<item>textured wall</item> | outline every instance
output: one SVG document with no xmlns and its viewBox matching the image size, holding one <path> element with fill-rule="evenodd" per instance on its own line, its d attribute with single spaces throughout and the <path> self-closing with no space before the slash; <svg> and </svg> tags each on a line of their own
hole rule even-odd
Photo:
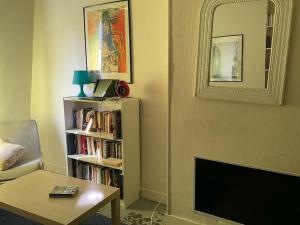
<svg viewBox="0 0 300 225">
<path fill-rule="evenodd" d="M 34 0 L 22 1 L 24 0 L 8 0 L 10 1 L 0 0 L 0 28 L 1 32 L 0 39 L 0 98 L 1 105 L 0 110 L 0 121 L 12 121 L 28 119 L 30 118 L 31 91 L 32 54 L 33 30 L 33 16 Z"/>
<path fill-rule="evenodd" d="M 215 220 L 210 220 L 193 213 L 193 157 L 197 156 L 229 162 L 234 162 L 239 164 L 292 173 L 300 175 L 300 90 L 299 86 L 300 80 L 299 72 L 300 68 L 299 62 L 300 54 L 300 1 L 294 1 L 295 5 L 286 82 L 284 97 L 284 105 L 280 107 L 261 105 L 199 99 L 194 97 L 196 75 L 199 11 L 203 1 L 195 0 L 180 0 L 171 0 L 171 38 L 172 42 L 171 55 L 171 73 L 170 77 L 171 107 L 170 115 L 171 119 L 170 172 L 170 214 L 196 221 L 203 221 L 203 224 L 215 224 Z"/>
</svg>

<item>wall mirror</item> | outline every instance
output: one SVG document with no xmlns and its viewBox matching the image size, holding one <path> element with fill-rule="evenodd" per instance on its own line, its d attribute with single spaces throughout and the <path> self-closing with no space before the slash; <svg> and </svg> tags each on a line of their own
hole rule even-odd
<svg viewBox="0 0 300 225">
<path fill-rule="evenodd" d="M 282 105 L 282 100 L 287 61 L 289 41 L 293 7 L 293 0 L 204 0 L 200 14 L 199 46 L 198 53 L 198 61 L 196 91 L 196 96 L 206 98 L 266 104 L 271 104 Z"/>
</svg>

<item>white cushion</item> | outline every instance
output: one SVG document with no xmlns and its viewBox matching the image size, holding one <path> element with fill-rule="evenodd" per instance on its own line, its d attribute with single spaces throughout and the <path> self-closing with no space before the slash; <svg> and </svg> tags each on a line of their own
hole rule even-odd
<svg viewBox="0 0 300 225">
<path fill-rule="evenodd" d="M 11 180 L 19 177 L 30 173 L 36 170 L 40 169 L 40 165 L 41 161 L 40 159 L 36 159 L 22 164 L 20 165 L 15 165 L 9 169 L 4 171 L 0 171 L 0 181 Z"/>
<path fill-rule="evenodd" d="M 22 156 L 24 151 L 24 147 L 20 145 L 9 143 L 6 142 L 0 139 L 0 171 L 3 171 L 8 169 L 16 163 Z"/>
</svg>

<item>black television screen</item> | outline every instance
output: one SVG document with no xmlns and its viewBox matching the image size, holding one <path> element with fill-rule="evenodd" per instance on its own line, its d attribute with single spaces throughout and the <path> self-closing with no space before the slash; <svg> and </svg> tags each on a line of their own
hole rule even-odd
<svg viewBox="0 0 300 225">
<path fill-rule="evenodd" d="M 197 158 L 195 160 L 195 210 L 201 212 L 215 216 L 246 225 L 300 225 L 300 177 L 262 170 L 235 165 L 203 159 Z"/>
</svg>

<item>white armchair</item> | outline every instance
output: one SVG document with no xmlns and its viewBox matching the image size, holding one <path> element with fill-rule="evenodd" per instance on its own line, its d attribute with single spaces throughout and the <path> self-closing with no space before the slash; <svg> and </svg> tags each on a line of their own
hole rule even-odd
<svg viewBox="0 0 300 225">
<path fill-rule="evenodd" d="M 26 147 L 23 155 L 21 159 L 13 166 L 7 170 L 3 171 L 0 171 L 0 182 L 10 180 L 32 172 L 39 169 L 42 169 L 43 165 L 39 138 L 37 126 L 36 122 L 33 120 L 26 120 L 28 121 L 12 122 L 8 122 L 0 123 L 0 138 L 8 142 L 18 144 Z"/>
</svg>

